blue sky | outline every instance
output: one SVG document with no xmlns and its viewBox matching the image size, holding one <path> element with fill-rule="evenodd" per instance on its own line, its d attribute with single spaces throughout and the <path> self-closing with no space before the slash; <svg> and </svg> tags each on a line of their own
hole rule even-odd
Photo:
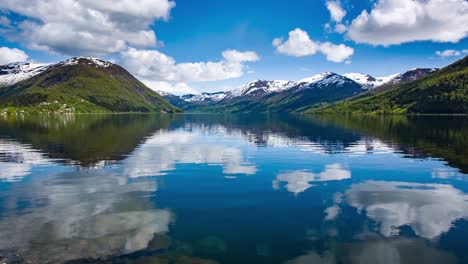
<svg viewBox="0 0 468 264">
<path fill-rule="evenodd" d="M 263 0 L 252 1 L 242 0 L 233 1 L 197 0 L 133 0 L 103 1 L 79 0 L 52 1 L 34 0 L 3 0 L 0 4 L 0 47 L 6 48 L 0 58 L 2 63 L 25 59 L 43 62 L 52 62 L 80 55 L 98 56 L 118 62 L 154 89 L 170 91 L 177 93 L 225 90 L 234 88 L 254 79 L 281 79 L 296 80 L 328 70 L 337 73 L 358 72 L 368 73 L 374 76 L 384 76 L 418 67 L 443 67 L 467 54 L 468 3 L 464 0 L 358 0 L 269 1 Z M 227 50 L 236 52 L 222 55 Z M 273 46 L 273 40 L 278 38 L 277 43 Z"/>
</svg>

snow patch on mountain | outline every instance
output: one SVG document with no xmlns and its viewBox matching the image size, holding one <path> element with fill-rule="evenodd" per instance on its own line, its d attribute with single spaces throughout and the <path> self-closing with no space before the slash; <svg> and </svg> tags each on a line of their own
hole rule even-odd
<svg viewBox="0 0 468 264">
<path fill-rule="evenodd" d="M 275 92 L 278 92 L 286 90 L 296 85 L 296 83 L 291 81 L 283 80 L 275 80 L 271 81 L 259 80 L 255 80 L 244 85 L 237 89 L 228 92 L 228 97 L 233 98 L 233 97 L 248 96 L 256 96 L 268 94 Z"/>
<path fill-rule="evenodd" d="M 209 102 L 209 101 L 213 102 L 217 102 L 220 101 L 226 97 L 226 93 L 222 92 L 217 92 L 215 93 L 204 93 L 196 95 L 192 94 L 184 95 L 179 98 L 183 99 L 185 101 L 195 103 Z"/>
<path fill-rule="evenodd" d="M 390 79 L 385 83 L 387 84 L 394 85 L 398 85 L 404 83 L 410 82 L 424 77 L 430 74 L 437 72 L 440 69 L 434 68 L 415 68 L 400 74 L 396 74 Z"/>
<path fill-rule="evenodd" d="M 317 74 L 307 78 L 301 79 L 303 80 L 298 81 L 300 89 L 301 88 L 308 88 L 313 86 L 323 88 L 332 85 L 340 86 L 353 81 L 350 79 L 332 72 L 325 72 L 323 73 Z"/>
<path fill-rule="evenodd" d="M 375 87 L 379 86 L 385 83 L 386 83 L 398 75 L 399 74 L 394 74 L 389 76 L 383 77 L 378 77 L 376 78 L 368 74 L 358 73 L 347 73 L 342 75 L 356 82 L 362 86 L 363 86 L 363 89 L 371 89 Z"/>
<path fill-rule="evenodd" d="M 74 57 L 65 61 L 58 63 L 57 65 L 61 66 L 61 65 L 65 66 L 82 64 L 86 64 L 95 66 L 97 68 L 99 67 L 104 68 L 112 66 L 113 64 L 107 61 L 105 61 L 101 59 L 93 57 L 82 56 L 80 57 Z"/>
<path fill-rule="evenodd" d="M 19 82 L 30 78 L 34 76 L 44 72 L 49 69 L 55 67 L 60 67 L 80 64 L 93 66 L 96 68 L 106 68 L 114 65 L 110 62 L 106 61 L 93 57 L 82 57 L 75 57 L 58 63 L 52 64 L 47 64 L 35 62 L 34 61 L 13 63 L 7 64 L 0 67 L 0 87 L 4 87 L 15 84 Z"/>
<path fill-rule="evenodd" d="M 34 62 L 29 62 L 11 63 L 6 65 L 0 66 L 0 87 L 8 86 L 30 78 L 43 72 L 48 69 L 50 65 Z"/>
<path fill-rule="evenodd" d="M 335 74 L 336 73 L 329 72 L 325 72 L 323 73 L 317 74 L 310 77 L 305 78 L 298 81 L 298 83 L 307 83 L 311 84 L 316 83 L 323 80 L 324 79 Z"/>
</svg>

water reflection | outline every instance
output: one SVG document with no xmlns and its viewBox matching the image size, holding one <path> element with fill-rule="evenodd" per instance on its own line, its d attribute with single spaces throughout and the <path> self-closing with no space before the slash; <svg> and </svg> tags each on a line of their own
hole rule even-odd
<svg viewBox="0 0 468 264">
<path fill-rule="evenodd" d="M 468 242 L 465 235 L 468 230 L 467 119 L 461 117 L 439 118 L 434 117 L 254 116 L 194 115 L 157 116 L 153 115 L 78 115 L 65 117 L 41 116 L 0 117 L 0 262 L 63 263 L 103 262 L 112 263 L 419 263 L 462 263 L 468 261 Z"/>
<path fill-rule="evenodd" d="M 124 173 L 130 177 L 153 176 L 157 176 L 164 175 L 166 171 L 175 170 L 175 164 L 204 164 L 222 166 L 224 174 L 255 174 L 256 170 L 255 166 L 246 161 L 240 149 L 232 146 L 226 141 L 225 134 L 217 133 L 212 130 L 210 134 L 204 132 L 204 127 L 189 126 L 184 128 L 169 132 L 165 131 L 158 132 L 148 138 L 144 145 L 136 149 L 128 159 L 124 161 L 125 168 Z"/>
<path fill-rule="evenodd" d="M 313 173 L 305 171 L 295 171 L 287 172 L 279 174 L 273 182 L 274 189 L 279 189 L 280 182 L 286 182 L 286 187 L 288 191 L 297 194 L 303 192 L 313 186 L 311 183 L 314 182 L 318 182 L 335 181 L 349 179 L 351 178 L 351 172 L 343 168 L 341 164 L 333 164 L 329 165 L 326 165 L 324 171 L 317 173 Z"/>
<path fill-rule="evenodd" d="M 423 263 L 432 264 L 445 263 L 449 264 L 453 263 L 457 263 L 456 257 L 449 253 L 432 247 L 422 240 L 418 239 L 398 238 L 396 239 L 371 239 L 367 241 L 363 241 L 351 243 L 337 243 L 333 244 L 332 249 L 322 253 L 311 251 L 304 255 L 295 258 L 284 263 L 289 264 L 303 264 L 318 263 L 325 264 L 344 263 L 361 264 L 365 263 L 380 264 L 392 263 L 411 264 Z"/>
<path fill-rule="evenodd" d="M 127 178 L 117 174 L 98 169 L 88 169 L 56 173 L 35 177 L 21 184 L 13 185 L 9 193 L 0 195 L 4 200 L 2 210 L 7 212 L 0 222 L 0 248 L 7 256 L 16 254 L 25 262 L 30 261 L 36 263 L 61 262 L 69 260 L 85 258 L 100 258 L 116 254 L 125 254 L 145 249 L 156 234 L 167 233 L 172 217 L 171 211 L 166 209 L 155 209 L 145 197 L 144 193 L 150 194 L 157 190 L 156 182 L 148 179 L 140 181 L 131 181 Z M 18 208 L 22 204 L 28 204 L 25 209 Z"/>
<path fill-rule="evenodd" d="M 33 166 L 48 164 L 49 162 L 41 153 L 26 145 L 20 144 L 17 142 L 9 140 L 0 139 L 0 180 L 12 182 L 21 180 L 25 176 L 29 175 Z"/>
<path fill-rule="evenodd" d="M 346 202 L 357 209 L 359 213 L 365 214 L 371 219 L 377 222 L 377 228 L 379 233 L 387 237 L 399 235 L 401 226 L 410 226 L 417 235 L 424 238 L 433 239 L 438 237 L 442 234 L 448 232 L 454 221 L 459 219 L 468 218 L 468 196 L 459 190 L 450 185 L 440 184 L 427 184 L 400 182 L 390 182 L 368 181 L 361 184 L 353 184 L 350 189 L 346 191 Z"/>
</svg>

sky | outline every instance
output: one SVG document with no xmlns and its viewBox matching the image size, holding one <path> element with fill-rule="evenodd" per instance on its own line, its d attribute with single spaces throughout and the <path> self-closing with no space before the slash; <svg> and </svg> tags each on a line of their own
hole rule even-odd
<svg viewBox="0 0 468 264">
<path fill-rule="evenodd" d="M 151 88 L 179 94 L 209 92 L 234 89 L 252 80 L 298 80 L 322 72 L 334 72 L 340 74 L 351 72 L 366 73 L 376 77 L 385 76 L 419 67 L 443 67 L 468 54 L 468 0 L 293 0 L 286 1 L 246 0 L 66 0 L 0 0 L 0 65 L 13 62 L 30 60 L 47 63 L 56 62 L 75 56 L 93 56 L 109 60 L 123 66 Z"/>
</svg>

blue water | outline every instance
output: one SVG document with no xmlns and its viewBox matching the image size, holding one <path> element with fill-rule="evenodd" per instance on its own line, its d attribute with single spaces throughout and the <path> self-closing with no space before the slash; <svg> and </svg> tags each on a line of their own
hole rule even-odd
<svg viewBox="0 0 468 264">
<path fill-rule="evenodd" d="M 0 116 L 0 263 L 330 263 L 468 263 L 468 117 L 443 117 L 283 116 L 187 115 L 162 116 L 143 115 L 79 115 L 75 116 Z"/>
</svg>

